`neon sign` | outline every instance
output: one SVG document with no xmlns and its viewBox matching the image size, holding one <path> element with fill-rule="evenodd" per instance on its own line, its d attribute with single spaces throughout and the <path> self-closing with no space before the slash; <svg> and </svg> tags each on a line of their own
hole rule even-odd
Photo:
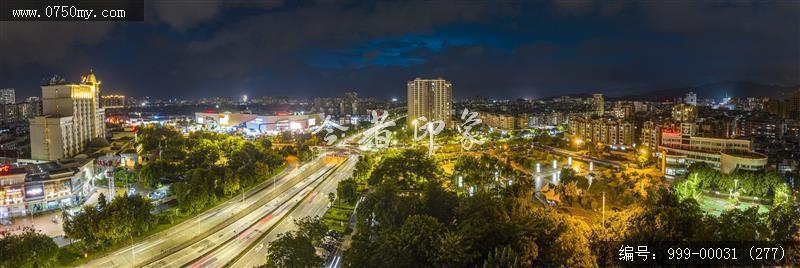
<svg viewBox="0 0 800 268">
<path fill-rule="evenodd" d="M 5 173 L 9 171 L 10 171 L 11 166 L 7 165 L 0 165 L 0 173 Z"/>
</svg>

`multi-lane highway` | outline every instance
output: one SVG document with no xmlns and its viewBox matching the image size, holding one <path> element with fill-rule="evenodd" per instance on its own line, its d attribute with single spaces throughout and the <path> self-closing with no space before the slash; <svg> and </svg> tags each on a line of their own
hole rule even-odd
<svg viewBox="0 0 800 268">
<path fill-rule="evenodd" d="M 284 213 L 290 208 L 292 204 L 297 202 L 317 184 L 328 177 L 329 171 L 333 170 L 334 166 L 330 165 L 309 176 L 268 202 L 249 213 L 240 217 L 233 223 L 207 236 L 193 244 L 148 265 L 145 267 L 181 267 L 187 264 L 195 262 L 202 266 L 220 266 L 225 264 L 226 260 L 218 257 L 214 254 L 220 250 L 236 246 L 230 246 L 251 243 L 265 231 L 264 225 L 277 214 Z"/>
<path fill-rule="evenodd" d="M 331 192 L 335 192 L 338 182 L 347 178 L 351 175 L 357 161 L 358 155 L 351 155 L 342 167 L 330 178 L 324 182 L 299 204 L 294 210 L 289 213 L 289 217 L 279 222 L 259 241 L 231 265 L 231 267 L 253 267 L 261 265 L 265 263 L 269 243 L 276 239 L 279 234 L 293 230 L 295 225 L 292 219 L 302 218 L 308 216 L 323 216 L 327 209 L 329 201 L 327 195 Z M 241 247 L 240 252 L 245 249 Z"/>
<path fill-rule="evenodd" d="M 84 264 L 85 267 L 136 267 L 151 263 L 195 243 L 204 237 L 228 226 L 241 214 L 245 214 L 263 205 L 301 181 L 327 168 L 324 162 L 324 155 L 321 155 L 301 167 L 291 166 L 273 178 L 254 188 L 244 194 L 245 199 L 234 198 L 230 201 L 213 208 L 193 218 L 176 225 L 166 230 L 150 236 L 136 243 Z"/>
<path fill-rule="evenodd" d="M 323 154 L 301 167 L 293 166 L 244 194 L 244 199 L 234 198 L 197 216 L 121 249 L 87 263 L 85 267 L 180 267 L 190 264 L 195 267 L 219 267 L 235 261 L 236 265 L 250 266 L 264 263 L 266 247 L 278 234 L 294 229 L 292 218 L 308 216 L 322 216 L 327 209 L 329 192 L 335 192 L 338 181 L 349 177 L 358 159 L 357 155 L 352 155 L 331 175 L 334 166 L 325 164 Z M 372 136 L 377 128 L 373 127 L 349 138 Z M 345 144 L 347 140 L 342 140 L 339 145 Z"/>
</svg>

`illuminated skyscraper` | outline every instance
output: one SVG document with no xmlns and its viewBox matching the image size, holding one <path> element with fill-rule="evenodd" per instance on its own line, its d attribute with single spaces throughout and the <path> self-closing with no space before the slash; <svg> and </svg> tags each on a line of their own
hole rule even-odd
<svg viewBox="0 0 800 268">
<path fill-rule="evenodd" d="M 42 85 L 42 97 L 43 115 L 30 119 L 31 157 L 38 160 L 54 160 L 72 157 L 84 151 L 91 140 L 97 138 L 104 138 L 105 134 L 104 116 L 105 112 L 99 105 L 99 94 L 101 82 L 97 80 L 91 69 L 88 74 L 82 77 L 81 84 L 69 84 L 54 79 L 46 85 Z"/>
<path fill-rule="evenodd" d="M 407 122 L 410 127 L 413 127 L 413 121 L 423 116 L 429 121 L 434 121 L 441 120 L 445 122 L 445 127 L 452 127 L 452 83 L 441 78 L 435 79 L 425 79 L 417 78 L 407 83 L 408 93 L 408 115 Z"/>
<path fill-rule="evenodd" d="M 605 103 L 604 99 L 603 94 L 597 93 L 593 94 L 592 101 L 592 107 L 595 114 L 599 116 L 603 116 L 604 114 L 604 107 Z"/>
<path fill-rule="evenodd" d="M 791 117 L 796 119 L 800 119 L 800 88 L 799 88 L 793 92 L 789 99 L 789 113 Z"/>
</svg>

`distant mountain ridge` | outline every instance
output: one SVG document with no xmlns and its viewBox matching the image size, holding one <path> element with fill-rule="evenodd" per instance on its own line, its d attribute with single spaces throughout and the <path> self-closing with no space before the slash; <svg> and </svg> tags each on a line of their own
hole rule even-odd
<svg viewBox="0 0 800 268">
<path fill-rule="evenodd" d="M 653 90 L 640 94 L 610 94 L 607 99 L 634 100 L 658 100 L 673 99 L 679 97 L 684 97 L 687 92 L 693 92 L 697 94 L 698 99 L 708 99 L 706 98 L 720 99 L 726 96 L 734 98 L 749 97 L 768 97 L 772 99 L 785 99 L 789 97 L 791 91 L 799 89 L 800 85 L 790 86 L 763 84 L 745 81 L 727 81 L 723 82 L 713 83 L 689 87 Z"/>
</svg>

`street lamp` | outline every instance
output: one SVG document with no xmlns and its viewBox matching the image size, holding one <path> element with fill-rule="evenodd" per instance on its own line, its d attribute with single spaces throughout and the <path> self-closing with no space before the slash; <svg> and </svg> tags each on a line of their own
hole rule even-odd
<svg viewBox="0 0 800 268">
<path fill-rule="evenodd" d="M 582 138 L 577 138 L 575 139 L 574 139 L 576 147 L 580 148 L 583 143 L 584 142 Z"/>
<path fill-rule="evenodd" d="M 605 203 L 606 199 L 605 197 L 605 193 L 603 190 L 602 195 L 602 218 L 603 226 L 605 226 Z"/>
<path fill-rule="evenodd" d="M 418 129 L 417 128 L 418 122 L 415 118 L 412 122 L 412 123 L 414 127 L 414 136 L 412 140 L 412 141 L 416 139 L 417 137 L 417 133 Z"/>
</svg>

